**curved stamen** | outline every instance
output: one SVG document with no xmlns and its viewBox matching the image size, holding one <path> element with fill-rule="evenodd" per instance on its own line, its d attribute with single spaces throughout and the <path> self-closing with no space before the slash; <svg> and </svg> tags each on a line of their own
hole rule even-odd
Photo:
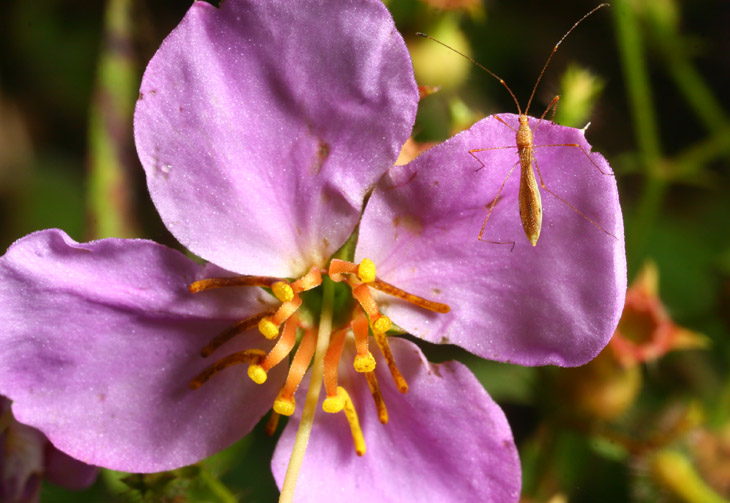
<svg viewBox="0 0 730 503">
<path fill-rule="evenodd" d="M 310 290 L 322 284 L 322 278 L 320 270 L 318 267 L 311 267 L 309 272 L 292 283 L 291 284 L 292 289 L 296 293 L 300 293 L 304 291 Z"/>
<path fill-rule="evenodd" d="M 296 341 L 296 333 L 299 323 L 299 319 L 295 313 L 285 323 L 281 336 L 268 354 L 259 365 L 253 364 L 248 367 L 248 375 L 252 380 L 258 384 L 263 384 L 267 378 L 267 372 L 283 360 L 291 351 Z"/>
<path fill-rule="evenodd" d="M 370 259 L 366 258 L 358 264 L 338 259 L 332 259 L 327 272 L 331 279 L 336 282 L 340 282 L 346 280 L 344 274 L 355 275 L 362 283 L 370 283 L 375 279 L 376 271 L 375 265 Z"/>
<path fill-rule="evenodd" d="M 301 298 L 295 293 L 291 301 L 282 303 L 273 316 L 266 316 L 259 320 L 258 327 L 260 332 L 268 339 L 273 340 L 279 335 L 279 326 L 283 323 L 298 310 L 302 303 Z"/>
<path fill-rule="evenodd" d="M 278 282 L 286 282 L 282 279 L 262 276 L 242 275 L 244 276 L 215 278 L 202 279 L 194 282 L 189 285 L 189 290 L 192 294 L 207 290 L 224 287 L 237 286 L 248 286 L 269 287 Z"/>
<path fill-rule="evenodd" d="M 389 295 L 397 297 L 417 306 L 435 312 L 444 314 L 450 312 L 450 307 L 446 304 L 431 301 L 407 292 L 381 280 L 376 278 L 370 286 Z"/>
<path fill-rule="evenodd" d="M 381 314 L 367 284 L 362 284 L 352 288 L 352 293 L 356 300 L 358 301 L 370 320 L 370 324 L 374 332 L 384 332 L 390 329 L 391 323 L 389 318 Z"/>
<path fill-rule="evenodd" d="M 317 338 L 316 331 L 312 329 L 308 329 L 302 338 L 301 342 L 290 367 L 286 382 L 284 387 L 280 392 L 273 405 L 274 411 L 282 415 L 291 416 L 295 409 L 295 403 L 294 394 L 305 374 L 313 355 Z"/>
<path fill-rule="evenodd" d="M 327 396 L 323 402 L 322 408 L 325 412 L 334 413 L 341 411 L 344 407 L 344 402 L 338 392 L 337 378 L 338 374 L 338 366 L 346 335 L 350 327 L 346 327 L 333 334 L 330 344 L 324 357 L 323 364 L 324 375 L 323 379 Z"/>
<path fill-rule="evenodd" d="M 212 354 L 216 349 L 235 336 L 257 325 L 264 317 L 272 315 L 275 311 L 269 311 L 258 314 L 239 322 L 222 332 L 214 338 L 202 349 L 200 353 L 202 357 L 206 357 Z"/>
<path fill-rule="evenodd" d="M 258 364 L 265 356 L 266 352 L 256 349 L 250 349 L 228 355 L 207 368 L 191 380 L 189 387 L 194 390 L 199 388 L 214 375 L 226 368 L 240 363 Z"/>
<path fill-rule="evenodd" d="M 357 372 L 372 372 L 376 365 L 375 360 L 372 354 L 369 350 L 368 343 L 368 322 L 366 317 L 358 310 L 355 314 L 351 324 L 353 333 L 355 340 L 357 354 L 354 361 L 354 367 Z"/>
</svg>

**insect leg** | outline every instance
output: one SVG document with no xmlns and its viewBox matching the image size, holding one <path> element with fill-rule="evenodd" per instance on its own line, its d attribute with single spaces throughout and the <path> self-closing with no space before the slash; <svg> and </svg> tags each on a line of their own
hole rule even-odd
<svg viewBox="0 0 730 503">
<path fill-rule="evenodd" d="M 508 173 L 498 191 L 494 199 L 490 205 L 488 213 L 483 223 L 478 236 L 478 240 L 490 243 L 497 244 L 512 244 L 510 251 L 514 250 L 515 243 L 514 241 L 508 242 L 497 241 L 483 240 L 482 237 L 484 233 L 485 228 L 494 208 L 507 181 L 513 172 L 516 166 L 519 165 L 519 161 L 514 164 Z"/>
<path fill-rule="evenodd" d="M 575 207 L 563 198 L 559 196 L 554 192 L 548 188 L 545 184 L 540 171 L 537 161 L 535 157 L 533 157 L 533 162 L 539 177 L 540 184 L 542 189 L 547 192 L 587 220 L 587 221 L 600 230 L 618 241 L 618 237 L 614 235 L 584 213 Z"/>
<path fill-rule="evenodd" d="M 593 165 L 601 174 L 609 176 L 614 176 L 613 173 L 606 172 L 601 169 L 590 156 L 581 145 L 573 143 L 571 144 L 555 144 L 537 145 L 533 145 L 533 148 L 546 147 L 574 147 L 580 149 L 583 153 Z"/>
</svg>

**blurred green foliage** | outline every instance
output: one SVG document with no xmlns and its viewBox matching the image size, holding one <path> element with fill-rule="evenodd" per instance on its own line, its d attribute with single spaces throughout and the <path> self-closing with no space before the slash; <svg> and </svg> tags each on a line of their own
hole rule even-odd
<svg viewBox="0 0 730 503">
<path fill-rule="evenodd" d="M 537 92 L 531 113 L 538 116 L 556 93 L 563 96 L 556 121 L 577 128 L 591 122 L 587 135 L 594 148 L 604 154 L 616 172 L 625 216 L 630 279 L 648 258 L 656 262 L 660 277 L 659 296 L 675 323 L 708 336 L 711 350 L 677 351 L 629 369 L 600 359 L 583 369 L 525 368 L 479 360 L 455 348 L 427 346 L 429 357 L 437 361 L 455 357 L 467 363 L 506 411 L 522 454 L 525 502 L 677 502 L 700 503 L 730 501 L 730 196 L 730 124 L 728 120 L 730 77 L 730 4 L 721 0 L 617 0 L 582 24 L 560 47 Z M 133 152 L 131 110 L 144 66 L 165 35 L 177 24 L 191 2 L 8 0 L 0 17 L 0 239 L 3 249 L 23 234 L 42 228 L 61 227 L 77 240 L 113 235 L 148 237 L 176 247 L 145 194 L 143 173 Z M 462 58 L 414 35 L 419 30 L 450 41 L 506 80 L 524 107 L 540 69 L 555 43 L 577 19 L 597 4 L 586 0 L 469 3 L 467 8 L 451 10 L 419 0 L 388 0 L 388 5 L 413 52 L 420 84 L 444 87 L 422 101 L 416 128 L 418 141 L 439 141 L 491 113 L 517 111 L 509 95 L 497 81 Z M 277 493 L 268 465 L 276 440 L 265 436 L 261 425 L 238 444 L 195 467 L 159 475 L 141 476 L 104 472 L 93 488 L 78 494 L 45 484 L 43 502 L 185 501 L 273 502 Z M 570 382 L 590 382 L 596 392 L 625 393 L 627 402 L 618 409 L 592 415 L 574 401 Z"/>
</svg>

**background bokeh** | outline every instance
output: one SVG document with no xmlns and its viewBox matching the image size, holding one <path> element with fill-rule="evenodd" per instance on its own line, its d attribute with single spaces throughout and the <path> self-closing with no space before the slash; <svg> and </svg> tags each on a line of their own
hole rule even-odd
<svg viewBox="0 0 730 503">
<path fill-rule="evenodd" d="M 523 502 L 671 502 L 708 503 L 730 501 L 730 106 L 730 3 L 722 0 L 618 0 L 587 19 L 560 46 L 538 89 L 529 113 L 539 116 L 555 94 L 562 94 L 556 122 L 587 129 L 588 141 L 609 160 L 617 176 L 626 227 L 629 278 L 643 303 L 629 305 L 620 329 L 627 344 L 611 344 L 597 360 L 580 369 L 526 368 L 481 361 L 452 347 L 426 347 L 433 361 L 457 358 L 467 363 L 507 413 L 521 452 L 524 476 Z M 176 247 L 149 201 L 132 139 L 132 112 L 143 68 L 164 37 L 185 14 L 189 1 L 143 2 L 139 0 L 4 0 L 0 26 L 0 249 L 37 228 L 61 227 L 78 241 L 108 236 L 147 237 Z M 472 56 L 507 82 L 524 108 L 539 72 L 556 41 L 597 2 L 583 0 L 555 1 L 391 0 L 387 3 L 412 52 L 419 85 L 440 87 L 422 100 L 414 135 L 418 145 L 441 141 L 489 114 L 517 111 L 511 98 L 499 82 L 462 57 L 414 34 L 423 31 Z M 186 501 L 274 501 L 277 493 L 268 467 L 274 442 L 260 427 L 234 447 L 194 467 L 163 475 L 131 476 L 104 471 L 92 489 L 73 493 L 46 483 L 41 497 L 43 502 Z"/>
</svg>

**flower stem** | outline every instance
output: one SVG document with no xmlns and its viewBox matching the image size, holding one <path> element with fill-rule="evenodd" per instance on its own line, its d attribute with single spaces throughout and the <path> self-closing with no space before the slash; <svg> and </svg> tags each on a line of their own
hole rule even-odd
<svg viewBox="0 0 730 503">
<path fill-rule="evenodd" d="M 323 291 L 322 306 L 319 324 L 318 335 L 310 383 L 307 393 L 306 401 L 282 487 L 279 503 L 292 503 L 294 499 L 294 491 L 311 432 L 315 413 L 318 402 L 323 376 L 323 360 L 328 347 L 331 333 L 334 297 L 334 283 L 326 278 L 323 282 Z"/>
<path fill-rule="evenodd" d="M 199 476 L 205 484 L 212 494 L 213 494 L 223 503 L 235 503 L 238 501 L 235 495 L 231 493 L 229 489 L 224 484 L 205 469 L 202 469 Z"/>
</svg>

